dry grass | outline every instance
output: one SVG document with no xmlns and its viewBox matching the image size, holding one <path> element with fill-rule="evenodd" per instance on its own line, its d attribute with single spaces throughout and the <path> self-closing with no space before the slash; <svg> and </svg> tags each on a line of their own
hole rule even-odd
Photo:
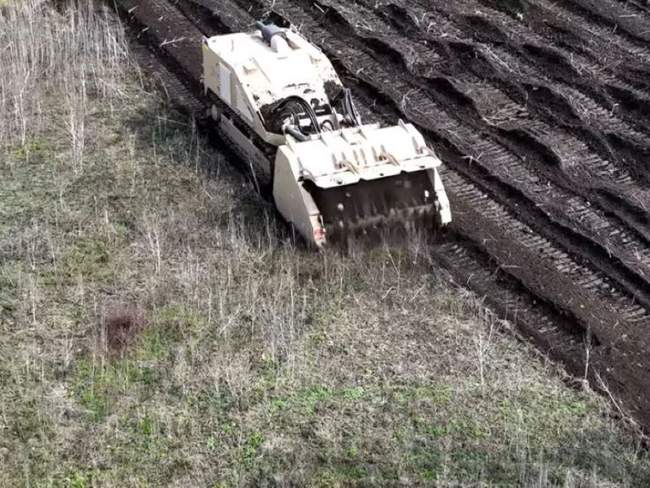
<svg viewBox="0 0 650 488">
<path fill-rule="evenodd" d="M 72 2 L 62 16 L 43 0 L 26 0 L 7 6 L 0 16 L 0 67 L 0 114 L 0 144 L 20 143 L 21 147 L 28 147 L 27 140 L 50 127 L 52 123 L 50 104 L 53 94 L 60 95 L 66 118 L 57 121 L 57 125 L 65 128 L 71 154 L 70 160 L 76 171 L 80 171 L 86 144 L 86 118 L 88 114 L 88 95 L 104 101 L 103 110 L 112 110 L 114 101 L 120 97 L 127 66 L 127 52 L 123 31 L 113 28 L 114 19 L 106 15 L 98 15 L 92 2 Z"/>
<path fill-rule="evenodd" d="M 426 261 L 421 242 L 358 249 L 348 255 L 315 254 L 293 245 L 267 206 L 219 153 L 205 145 L 191 125 L 144 88 L 126 53 L 123 33 L 111 18 L 96 14 L 85 4 L 58 14 L 46 5 L 25 2 L 1 13 L 2 78 L 0 216 L 0 486 L 314 486 L 381 485 L 592 487 L 642 486 L 649 480 L 650 464 L 635 440 L 610 418 L 608 405 L 590 392 L 566 388 L 559 372 L 512 337 L 475 297 L 441 283 L 442 272 Z M 34 80 L 28 97 L 17 80 Z"/>
</svg>

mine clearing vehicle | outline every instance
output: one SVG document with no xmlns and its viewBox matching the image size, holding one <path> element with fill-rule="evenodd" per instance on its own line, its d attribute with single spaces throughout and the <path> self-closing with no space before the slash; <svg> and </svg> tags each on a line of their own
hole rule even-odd
<svg viewBox="0 0 650 488">
<path fill-rule="evenodd" d="M 294 29 L 258 22 L 255 32 L 226 34 L 203 39 L 203 81 L 205 92 L 211 99 L 210 113 L 219 134 L 251 168 L 257 185 L 269 191 L 280 214 L 309 242 L 322 248 L 334 237 L 398 222 L 425 221 L 444 226 L 452 221 L 449 201 L 438 171 L 441 161 L 412 124 L 401 121 L 395 126 L 382 127 L 378 124 L 363 124 L 353 101 L 350 90 L 344 86 L 327 56 Z"/>
</svg>

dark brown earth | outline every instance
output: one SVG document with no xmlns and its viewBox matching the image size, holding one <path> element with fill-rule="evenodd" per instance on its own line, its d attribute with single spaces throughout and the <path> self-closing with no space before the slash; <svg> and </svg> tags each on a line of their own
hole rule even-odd
<svg viewBox="0 0 650 488">
<path fill-rule="evenodd" d="M 486 297 L 487 304 L 512 321 L 545 352 L 564 362 L 572 373 L 589 378 L 593 386 L 622 400 L 622 413 L 636 419 L 647 431 L 650 427 L 650 230 L 648 215 L 650 205 L 650 7 L 645 1 L 569 0 L 560 4 L 547 0 L 378 1 L 374 0 L 117 0 L 123 15 L 132 22 L 133 32 L 155 54 L 146 65 L 161 76 L 172 98 L 195 115 L 201 114 L 200 47 L 201 37 L 252 28 L 255 19 L 272 17 L 276 22 L 292 23 L 329 55 L 347 84 L 352 87 L 365 118 L 393 123 L 400 116 L 418 125 L 446 164 L 444 176 L 456 220 L 449 232 L 430 246 L 432 257 L 447 268 L 457 282 Z"/>
<path fill-rule="evenodd" d="M 110 354 L 122 355 L 137 337 L 138 333 L 144 328 L 145 324 L 144 316 L 141 310 L 134 305 L 126 304 L 115 304 L 107 311 L 106 315 L 103 319 L 103 325 L 106 344 L 106 348 Z"/>
</svg>

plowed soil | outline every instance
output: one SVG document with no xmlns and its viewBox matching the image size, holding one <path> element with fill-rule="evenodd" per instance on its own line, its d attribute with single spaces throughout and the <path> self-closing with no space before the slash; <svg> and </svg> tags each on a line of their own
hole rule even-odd
<svg viewBox="0 0 650 488">
<path fill-rule="evenodd" d="M 650 428 L 650 227 L 647 222 L 650 205 L 650 6 L 646 1 L 568 0 L 560 4 L 547 0 L 459 0 L 455 1 L 299 0 L 117 0 L 122 11 L 132 22 L 133 29 L 165 66 L 170 90 L 182 100 L 193 99 L 191 110 L 200 104 L 200 37 L 251 29 L 256 18 L 268 18 L 295 26 L 329 55 L 347 84 L 352 87 L 365 118 L 392 123 L 399 117 L 413 121 L 423 132 L 446 164 L 444 175 L 456 220 L 444 241 L 432 244 L 431 255 L 448 268 L 457 281 L 485 296 L 489 304 L 513 321 L 545 351 L 566 363 L 570 371 L 587 377 L 594 386 L 622 400 L 622 411 L 633 416 L 646 429 Z"/>
</svg>

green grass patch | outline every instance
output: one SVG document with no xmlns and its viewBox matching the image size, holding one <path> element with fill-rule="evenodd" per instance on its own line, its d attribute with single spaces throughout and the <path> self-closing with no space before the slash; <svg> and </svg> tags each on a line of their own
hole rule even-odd
<svg viewBox="0 0 650 488">
<path fill-rule="evenodd" d="M 165 360 L 176 345 L 186 345 L 188 340 L 199 332 L 205 325 L 205 318 L 197 311 L 182 305 L 172 304 L 163 307 L 153 313 L 148 325 L 142 332 L 137 343 L 137 349 L 133 356 L 141 360 Z"/>
<path fill-rule="evenodd" d="M 52 159 L 56 152 L 54 145 L 47 138 L 34 136 L 28 140 L 22 145 L 15 145 L 8 148 L 7 154 L 9 161 L 13 161 L 17 163 L 23 163 L 27 162 L 32 163 L 41 163 Z M 2 0 L 0 0 L 0 5 L 2 5 Z"/>
<path fill-rule="evenodd" d="M 71 473 L 64 477 L 61 484 L 62 488 L 90 488 L 94 485 L 93 481 L 94 477 L 94 471 L 83 471 L 73 470 Z"/>
<path fill-rule="evenodd" d="M 115 403 L 124 397 L 135 396 L 142 400 L 147 398 L 149 389 L 157 387 L 161 381 L 162 371 L 149 366 L 143 366 L 128 358 L 111 360 L 103 364 L 96 363 L 89 359 L 79 359 L 75 366 L 73 385 L 73 391 L 80 404 L 85 410 L 87 417 L 94 422 L 101 422 L 112 413 Z"/>
<path fill-rule="evenodd" d="M 110 248 L 108 244 L 102 239 L 91 237 L 77 239 L 74 244 L 62 258 L 59 277 L 62 273 L 67 279 L 75 279 L 79 276 L 83 276 L 86 280 L 98 283 L 107 283 L 115 280 L 115 270 L 112 262 L 111 255 L 115 250 Z"/>
<path fill-rule="evenodd" d="M 9 423 L 8 430 L 12 437 L 19 440 L 24 444 L 33 439 L 41 441 L 47 439 L 52 432 L 52 420 L 42 412 L 39 407 L 39 402 L 37 398 L 31 397 L 26 399 L 15 407 L 8 419 Z"/>
<path fill-rule="evenodd" d="M 243 461 L 245 465 L 252 466 L 259 454 L 260 447 L 261 447 L 264 441 L 264 436 L 259 432 L 253 432 L 248 438 L 243 448 Z"/>
<path fill-rule="evenodd" d="M 323 385 L 315 385 L 284 395 L 276 395 L 271 391 L 271 397 L 267 399 L 267 407 L 270 414 L 281 412 L 295 412 L 300 415 L 305 416 L 311 416 L 317 413 L 328 409 L 337 407 L 340 403 L 353 403 L 361 401 L 370 393 L 360 386 L 340 388 L 333 388 Z"/>
<path fill-rule="evenodd" d="M 358 482 L 387 483 L 407 474 L 416 483 L 481 483 L 489 480 L 488 486 L 511 486 L 545 477 L 554 485 L 562 485 L 570 468 L 623 483 L 638 461 L 605 449 L 599 451 L 596 446 L 608 446 L 617 441 L 605 432 L 598 439 L 581 427 L 581 422 L 598 423 L 595 404 L 577 395 L 563 395 L 543 389 L 525 388 L 515 392 L 503 392 L 501 402 L 485 402 L 481 389 L 460 389 L 446 384 L 376 385 L 359 385 L 335 388 L 327 385 L 316 384 L 305 388 L 282 392 L 283 386 L 268 391 L 265 399 L 255 408 L 274 419 L 263 436 L 299 436 L 313 450 L 301 453 L 302 462 L 311 467 L 312 481 L 317 485 L 353 484 Z M 254 457 L 266 473 L 282 468 L 272 453 L 263 451 Z M 647 475 L 638 472 L 634 479 L 640 479 Z"/>
</svg>

